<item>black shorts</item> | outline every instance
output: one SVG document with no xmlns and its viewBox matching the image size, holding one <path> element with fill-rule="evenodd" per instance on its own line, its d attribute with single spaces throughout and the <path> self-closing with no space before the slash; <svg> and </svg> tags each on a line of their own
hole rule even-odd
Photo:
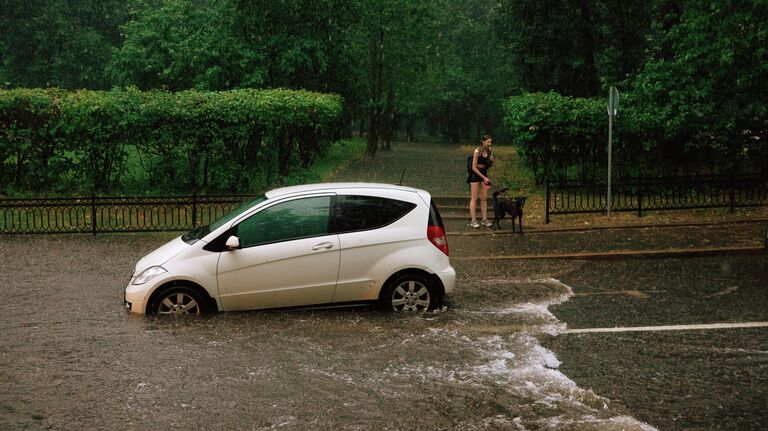
<svg viewBox="0 0 768 431">
<path fill-rule="evenodd" d="M 483 182 L 483 178 L 482 178 L 475 173 L 474 170 L 470 170 L 468 173 L 467 183 Z M 478 169 L 485 177 L 489 176 L 487 174 L 487 168 L 478 168 Z"/>
</svg>

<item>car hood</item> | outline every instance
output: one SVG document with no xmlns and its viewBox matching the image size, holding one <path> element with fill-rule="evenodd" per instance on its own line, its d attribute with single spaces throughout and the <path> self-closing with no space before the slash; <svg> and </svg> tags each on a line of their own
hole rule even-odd
<svg viewBox="0 0 768 431">
<path fill-rule="evenodd" d="M 183 241 L 181 237 L 177 237 L 146 255 L 137 262 L 135 269 L 135 275 L 147 268 L 153 266 L 162 265 L 180 253 L 188 249 L 190 245 Z"/>
</svg>

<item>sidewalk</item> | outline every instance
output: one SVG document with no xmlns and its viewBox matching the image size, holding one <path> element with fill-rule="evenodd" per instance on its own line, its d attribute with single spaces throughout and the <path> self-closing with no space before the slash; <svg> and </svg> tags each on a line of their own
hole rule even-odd
<svg viewBox="0 0 768 431">
<path fill-rule="evenodd" d="M 761 254 L 766 251 L 764 242 L 765 224 L 755 222 L 693 225 L 626 227 L 619 226 L 595 229 L 568 229 L 545 231 L 529 231 L 525 234 L 485 234 L 449 235 L 449 244 L 452 257 L 459 260 L 476 260 L 481 259 L 500 260 L 523 259 L 584 259 L 655 258 L 739 254 Z"/>
</svg>

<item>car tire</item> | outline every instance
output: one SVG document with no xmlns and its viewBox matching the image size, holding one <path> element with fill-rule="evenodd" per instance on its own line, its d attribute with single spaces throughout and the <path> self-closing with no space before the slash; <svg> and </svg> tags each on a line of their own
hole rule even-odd
<svg viewBox="0 0 768 431">
<path fill-rule="evenodd" d="M 203 297 L 196 290 L 186 286 L 174 286 L 164 290 L 158 294 L 152 303 L 150 311 L 152 315 L 160 316 L 173 315 L 199 315 L 205 312 L 205 303 Z"/>
<path fill-rule="evenodd" d="M 385 311 L 398 312 L 423 312 L 434 308 L 438 302 L 438 298 L 432 283 L 427 277 L 420 274 L 412 273 L 407 273 L 398 276 L 390 282 L 382 298 L 381 306 Z"/>
</svg>

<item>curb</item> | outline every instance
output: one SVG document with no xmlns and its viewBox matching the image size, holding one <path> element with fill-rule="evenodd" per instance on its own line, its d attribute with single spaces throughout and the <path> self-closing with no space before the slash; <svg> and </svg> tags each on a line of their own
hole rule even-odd
<svg viewBox="0 0 768 431">
<path fill-rule="evenodd" d="M 763 223 L 768 223 L 768 218 L 757 218 L 753 219 L 710 221 L 687 222 L 656 224 L 640 224 L 612 225 L 576 226 L 557 228 L 547 228 L 525 227 L 525 234 L 576 232 L 607 230 L 632 229 L 655 228 L 687 227 L 708 226 L 729 225 Z M 519 235 L 519 232 L 512 232 L 511 230 L 499 231 L 481 231 L 457 231 L 447 232 L 446 235 L 451 236 L 474 236 L 497 235 Z"/>
<path fill-rule="evenodd" d="M 538 260 L 545 259 L 602 260 L 652 258 L 672 258 L 735 255 L 759 255 L 767 253 L 768 249 L 762 246 L 743 246 L 739 247 L 729 247 L 686 249 L 647 250 L 629 251 L 592 252 L 553 254 L 518 255 L 450 257 L 452 261 L 499 260 Z"/>
</svg>

